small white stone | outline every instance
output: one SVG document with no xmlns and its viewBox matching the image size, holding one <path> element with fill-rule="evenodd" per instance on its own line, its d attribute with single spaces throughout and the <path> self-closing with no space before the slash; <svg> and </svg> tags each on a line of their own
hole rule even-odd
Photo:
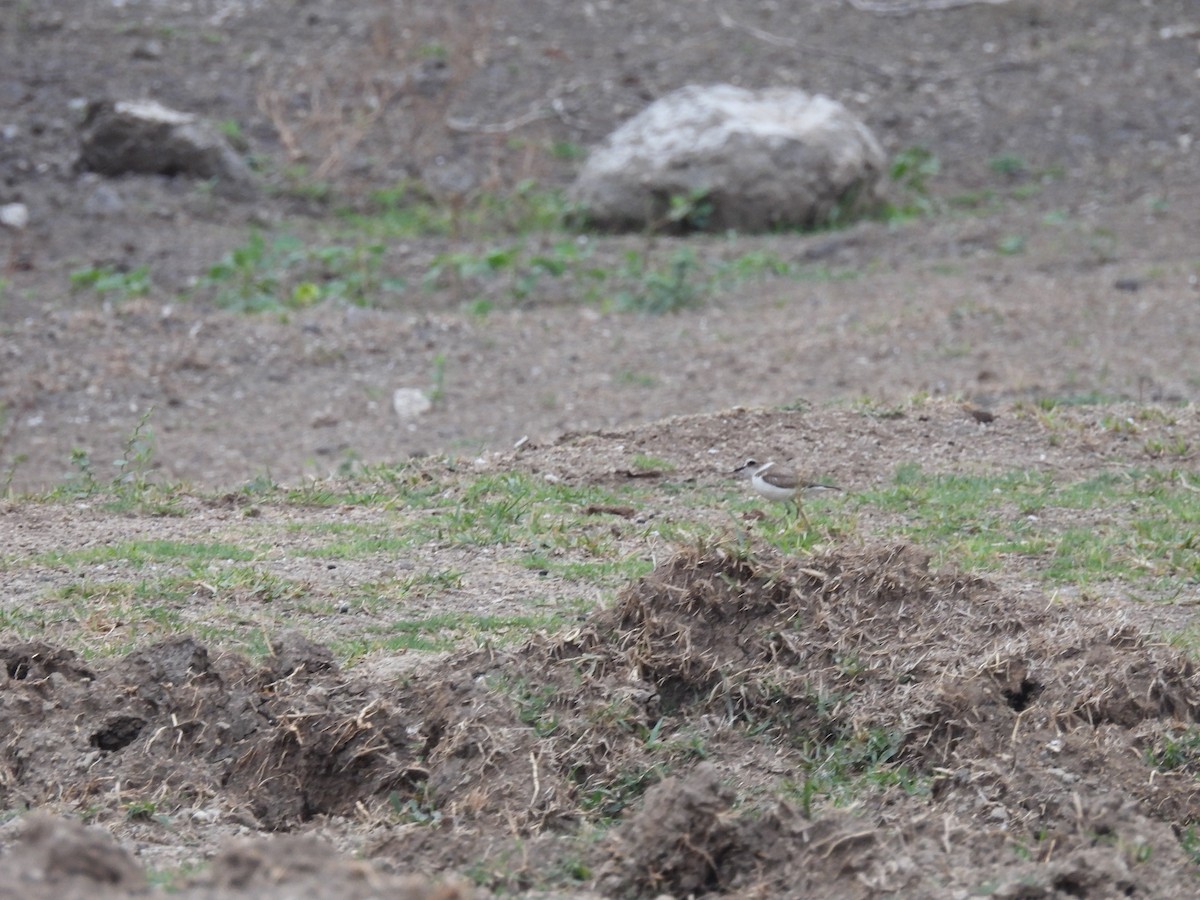
<svg viewBox="0 0 1200 900">
<path fill-rule="evenodd" d="M 28 225 L 29 219 L 28 207 L 22 203 L 9 203 L 0 206 L 0 225 L 17 230 L 22 230 Z"/>
<path fill-rule="evenodd" d="M 393 394 L 393 408 L 401 420 L 413 418 L 429 411 L 432 407 L 432 402 L 423 390 L 413 388 L 397 388 Z"/>
</svg>

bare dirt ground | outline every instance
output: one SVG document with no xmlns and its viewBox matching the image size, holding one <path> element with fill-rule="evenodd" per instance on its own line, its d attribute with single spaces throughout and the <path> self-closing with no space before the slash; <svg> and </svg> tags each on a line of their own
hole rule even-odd
<svg viewBox="0 0 1200 900">
<path fill-rule="evenodd" d="M 1200 447 L 1196 158 L 1200 17 L 1190 1 L 1022 0 L 921 14 L 878 16 L 847 3 L 495 3 L 143 2 L 65 2 L 0 6 L 0 203 L 25 202 L 32 218 L 26 232 L 0 231 L 0 467 L 13 491 L 44 490 L 77 473 L 79 448 L 103 478 L 149 410 L 158 474 L 197 485 L 181 517 L 12 500 L 0 513 L 0 561 L 136 536 L 185 541 L 276 525 L 273 565 L 331 603 L 395 560 L 301 571 L 288 521 L 388 520 L 389 510 L 304 509 L 215 495 L 266 474 L 285 483 L 353 464 L 431 454 L 428 478 L 458 478 L 486 450 L 479 467 L 589 485 L 628 480 L 634 451 L 675 465 L 648 512 L 597 511 L 599 533 L 632 516 L 723 523 L 724 508 L 692 510 L 671 485 L 712 487 L 747 453 L 798 459 L 855 492 L 884 483 L 903 462 L 938 471 L 1103 471 L 1193 464 L 1187 452 L 1163 462 L 1154 447 Z M 1196 775 L 1147 765 L 1200 716 L 1200 679 L 1161 634 L 1188 624 L 1189 608 L 1047 597 L 1022 559 L 985 580 L 931 564 L 922 548 L 887 543 L 885 524 L 864 513 L 856 528 L 798 559 L 750 537 L 692 547 L 623 531 L 626 552 L 646 555 L 655 569 L 528 646 L 337 665 L 326 646 L 368 623 L 359 611 L 308 618 L 247 595 L 219 612 L 278 625 L 264 662 L 171 631 L 129 636 L 129 654 L 92 660 L 66 649 L 76 634 L 119 634 L 121 621 L 57 620 L 36 643 L 0 633 L 0 792 L 6 811 L 39 810 L 99 825 L 15 815 L 0 830 L 0 896 L 123 896 L 146 889 L 147 874 L 204 864 L 181 890 L 198 896 L 462 896 L 543 891 L 574 896 L 1194 897 L 1195 865 L 1182 843 L 1197 815 Z M 552 290 L 523 300 L 495 286 L 418 285 L 439 253 L 479 254 L 507 240 L 469 228 L 387 242 L 382 265 L 413 287 L 371 309 L 337 304 L 257 317 L 220 309 L 193 284 L 254 228 L 328 242 L 346 211 L 375 212 L 373 192 L 412 178 L 450 208 L 507 192 L 525 179 L 565 185 L 574 154 L 654 98 L 688 82 L 794 85 L 833 96 L 864 117 L 892 155 L 918 145 L 937 155 L 924 217 L 805 236 L 668 239 L 589 237 L 593 264 L 615 270 L 632 248 L 664 260 L 682 245 L 715 260 L 768 251 L 800 267 L 806 277 L 743 280 L 679 315 L 640 317 Z M 175 178 L 100 179 L 74 170 L 80 98 L 143 96 L 233 123 L 265 184 L 258 200 L 237 203 Z M 465 614 L 554 594 L 554 584 L 484 555 L 431 544 L 406 565 L 463 569 L 466 586 L 422 601 Z M 807 794 L 803 777 L 826 738 L 913 774 L 929 791 L 892 784 L 847 805 Z M 71 288 L 70 272 L 102 266 L 150 273 L 149 293 L 127 300 Z M 25 608 L 72 577 L 54 568 L 4 567 L 4 604 Z M 1012 402 L 1043 397 L 1131 402 L 1048 424 Z M 390 408 L 393 389 L 410 386 L 438 392 L 430 413 L 402 422 Z M 1171 405 L 1154 436 L 1111 428 L 1150 403 Z M 996 408 L 997 421 L 982 426 L 956 405 L 962 397 Z M 720 412 L 736 406 L 805 406 L 809 412 Z M 464 311 L 480 291 L 492 301 L 486 315 Z M 880 416 L 843 407 L 866 395 Z"/>
</svg>

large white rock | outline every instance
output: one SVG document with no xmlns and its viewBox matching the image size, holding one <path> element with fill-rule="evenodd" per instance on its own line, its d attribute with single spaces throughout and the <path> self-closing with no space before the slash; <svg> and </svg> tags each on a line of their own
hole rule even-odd
<svg viewBox="0 0 1200 900">
<path fill-rule="evenodd" d="M 590 157 L 571 189 L 572 199 L 583 205 L 588 221 L 599 227 L 619 230 L 644 228 L 761 231 L 778 227 L 813 227 L 870 210 L 879 203 L 878 185 L 886 163 L 883 150 L 867 126 L 836 101 L 787 87 L 752 91 L 729 85 L 687 86 L 660 99 L 613 132 Z"/>
</svg>

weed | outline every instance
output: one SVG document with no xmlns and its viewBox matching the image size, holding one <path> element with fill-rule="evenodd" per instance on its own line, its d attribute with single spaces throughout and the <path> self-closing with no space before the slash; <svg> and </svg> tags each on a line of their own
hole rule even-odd
<svg viewBox="0 0 1200 900">
<path fill-rule="evenodd" d="M 893 159 L 889 169 L 890 178 L 905 198 L 900 204 L 890 204 L 885 208 L 884 217 L 890 221 L 902 221 L 913 218 L 930 215 L 937 211 L 937 206 L 930 193 L 929 183 L 940 171 L 940 159 L 927 148 L 916 146 L 900 151 Z"/>
<path fill-rule="evenodd" d="M 157 805 L 153 800 L 141 800 L 128 802 L 124 807 L 126 818 L 132 821 L 151 821 L 155 819 L 158 810 Z"/>
<path fill-rule="evenodd" d="M 799 802 L 806 817 L 811 817 L 813 805 L 818 796 L 824 796 L 835 803 L 847 803 L 866 791 L 874 791 L 881 787 L 898 786 L 912 795 L 928 790 L 925 781 L 907 767 L 896 763 L 903 741 L 901 733 L 875 728 L 848 735 L 840 734 L 836 725 L 829 723 L 832 729 L 822 726 L 795 737 L 803 761 L 804 778 L 799 781 L 785 780 L 781 786 L 784 794 L 793 796 Z"/>
<path fill-rule="evenodd" d="M 635 470 L 647 472 L 674 472 L 678 468 L 675 464 L 668 460 L 654 456 L 638 453 L 633 456 L 631 464 Z"/>
<path fill-rule="evenodd" d="M 617 374 L 617 378 L 620 383 L 634 386 L 650 388 L 655 386 L 659 380 L 653 375 L 626 370 L 622 370 Z"/>
<path fill-rule="evenodd" d="M 501 234 L 519 236 L 561 232 L 573 214 L 573 208 L 560 189 L 545 189 L 532 179 L 520 182 L 508 191 L 486 191 L 473 194 L 455 209 L 436 201 L 429 191 L 418 182 L 405 181 L 373 193 L 366 209 L 342 213 L 343 219 L 356 233 L 378 239 L 452 235 L 457 227 L 459 238 L 479 238 Z"/>
<path fill-rule="evenodd" d="M 156 540 L 137 540 L 108 543 L 68 552 L 58 550 L 48 551 L 34 558 L 39 564 L 58 567 L 75 567 L 120 562 L 134 569 L 139 569 L 159 563 L 183 562 L 246 561 L 254 559 L 254 552 L 231 543 L 194 543 L 160 539 Z"/>
<path fill-rule="evenodd" d="M 469 302 L 466 306 L 467 313 L 478 318 L 486 318 L 492 311 L 494 307 L 493 301 L 482 298 L 477 298 Z"/>
<path fill-rule="evenodd" d="M 123 270 L 110 265 L 77 270 L 71 273 L 69 277 L 72 290 L 88 288 L 103 296 L 116 295 L 117 299 L 127 299 L 148 294 L 151 286 L 148 266 L 141 266 L 131 270 Z"/>
<path fill-rule="evenodd" d="M 603 783 L 591 779 L 581 787 L 580 808 L 585 811 L 595 813 L 604 821 L 614 820 L 620 816 L 624 810 L 644 794 L 646 790 L 663 780 L 668 775 L 668 768 L 663 762 L 658 761 L 645 766 L 635 766 L 619 772 L 611 779 Z"/>
<path fill-rule="evenodd" d="M 699 265 L 694 251 L 689 248 L 679 248 L 672 257 L 667 270 L 647 269 L 642 255 L 632 250 L 626 256 L 626 275 L 636 284 L 616 295 L 618 309 L 658 315 L 676 312 L 698 305 L 706 290 L 705 286 L 696 283 L 695 278 Z"/>
<path fill-rule="evenodd" d="M 431 381 L 432 385 L 429 395 L 430 402 L 435 405 L 441 402 L 445 396 L 445 378 L 446 358 L 444 353 L 437 353 L 434 357 L 433 361 Z"/>
<path fill-rule="evenodd" d="M 1158 438 L 1151 438 L 1146 440 L 1143 445 L 1143 452 L 1148 456 L 1156 459 L 1171 456 L 1183 458 L 1190 457 L 1192 450 L 1190 443 L 1182 437 L 1176 437 L 1170 440 Z"/>
<path fill-rule="evenodd" d="M 442 254 L 435 258 L 423 278 L 424 287 L 428 290 L 439 288 L 452 288 L 462 301 L 475 292 L 483 290 L 485 285 L 498 279 L 507 279 L 506 293 L 515 301 L 524 301 L 534 295 L 545 278 L 577 284 L 593 280 L 603 280 L 608 274 L 585 263 L 592 250 L 587 241 L 559 240 L 543 250 L 528 252 L 524 244 L 495 247 L 480 252 L 458 251 Z M 478 298 L 470 302 L 472 309 L 491 310 L 491 302 Z"/>
<path fill-rule="evenodd" d="M 785 260 L 772 251 L 750 251 L 731 260 L 720 261 L 713 267 L 709 287 L 732 288 L 749 281 L 757 281 L 774 277 L 779 277 L 806 282 L 831 282 L 852 280 L 862 276 L 860 271 L 849 269 L 839 270 L 817 265 L 806 265 Z"/>
<path fill-rule="evenodd" d="M 1200 546 L 1200 501 L 1191 479 L 1160 473 L 1107 473 L 1077 482 L 1058 484 L 1048 474 L 1020 471 L 986 475 L 927 475 L 915 463 L 898 467 L 890 488 L 858 495 L 857 500 L 904 516 L 904 535 L 967 568 L 991 569 L 1016 556 L 1036 565 L 1043 579 L 1083 586 L 1117 580 L 1130 582 L 1151 579 L 1158 594 L 1192 582 L 1200 575 L 1195 548 Z M 1055 527 L 1043 522 L 1043 511 L 1056 509 L 1104 513 L 1099 522 Z M 1133 513 L 1116 527 L 1107 522 L 1127 509 Z"/>
<path fill-rule="evenodd" d="M 101 486 L 95 476 L 90 456 L 84 448 L 72 448 L 70 455 L 71 463 L 76 472 L 62 490 L 84 497 L 93 495 L 101 490 Z"/>
<path fill-rule="evenodd" d="M 200 289 L 210 291 L 217 306 L 243 312 L 257 312 L 279 309 L 297 309 L 332 300 L 361 306 L 381 304 L 387 295 L 403 293 L 404 281 L 383 275 L 384 244 L 376 243 L 307 248 L 294 236 L 279 235 L 269 244 L 260 232 L 252 232 L 245 244 L 232 250 L 218 263 L 211 267 L 200 283 Z"/>
<path fill-rule="evenodd" d="M 308 589 L 306 585 L 253 566 L 215 567 L 201 567 L 194 565 L 189 567 L 189 573 L 195 587 L 201 595 L 215 601 L 228 601 L 267 603 L 286 602 L 304 597 Z"/>
<path fill-rule="evenodd" d="M 1107 405 L 1119 402 L 1123 398 L 1098 391 L 1090 391 L 1085 393 L 1056 396 L 1040 396 L 1034 402 L 1035 406 L 1044 411 L 1051 411 L 1059 407 L 1098 406 Z"/>
<path fill-rule="evenodd" d="M 548 737 L 559 729 L 559 721 L 552 708 L 560 691 L 553 685 L 532 686 L 522 681 L 514 695 L 519 709 L 518 715 L 521 722 L 530 726 L 539 737 Z"/>
<path fill-rule="evenodd" d="M 148 424 L 156 408 L 152 406 L 143 413 L 135 427 L 126 440 L 122 456 L 112 464 L 119 471 L 112 484 L 119 494 L 140 496 L 146 493 L 149 484 L 148 473 L 153 461 L 155 444 L 154 433 Z"/>
<path fill-rule="evenodd" d="M 84 448 L 74 448 L 70 455 L 71 463 L 76 471 L 62 486 L 51 493 L 50 497 L 90 497 L 109 493 L 117 504 L 149 502 L 154 489 L 149 480 L 149 473 L 153 465 L 154 435 L 148 423 L 155 410 L 151 406 L 141 417 L 126 440 L 121 457 L 113 462 L 116 473 L 112 479 L 103 481 L 97 477 L 90 454 Z M 162 509 L 168 513 L 171 497 L 167 494 L 168 507 Z"/>
<path fill-rule="evenodd" d="M 1026 247 L 1026 239 L 1023 235 L 1010 234 L 1001 238 L 997 245 L 997 252 L 1003 255 L 1018 255 L 1024 252 Z"/>
<path fill-rule="evenodd" d="M 254 312 L 276 307 L 279 303 L 280 284 L 275 261 L 280 255 L 295 250 L 295 239 L 279 238 L 269 249 L 262 234 L 256 231 L 251 233 L 245 244 L 230 251 L 221 261 L 210 268 L 203 282 L 216 286 L 215 302 L 221 307 L 246 312 Z"/>
<path fill-rule="evenodd" d="M 397 824 L 410 824 L 430 826 L 435 826 L 441 823 L 442 817 L 442 812 L 434 807 L 426 789 L 421 797 L 413 797 L 403 800 L 398 792 L 393 791 L 388 794 L 388 803 L 396 818 Z"/>
<path fill-rule="evenodd" d="M 1179 837 L 1179 841 L 1182 848 L 1195 865 L 1200 866 L 1200 831 L 1195 824 L 1189 824 L 1182 831 Z"/>
<path fill-rule="evenodd" d="M 2 485 L 0 485 L 0 496 L 9 497 L 13 496 L 13 490 L 12 486 L 17 470 L 22 464 L 28 460 L 28 454 L 21 453 L 14 456 L 5 470 Z M 4 441 L 0 441 L 0 451 L 3 450 Z"/>
<path fill-rule="evenodd" d="M 207 867 L 208 863 L 186 863 L 167 869 L 151 867 L 146 870 L 147 882 L 152 889 L 161 889 L 169 894 L 183 891 L 192 879 Z"/>
<path fill-rule="evenodd" d="M 955 195 L 947 199 L 947 205 L 954 209 L 974 211 L 989 211 L 996 208 L 999 198 L 995 191 L 985 189 Z"/>
<path fill-rule="evenodd" d="M 1010 178 L 1015 178 L 1025 174 L 1029 171 L 1029 166 L 1023 158 L 1014 154 L 1003 154 L 991 158 L 988 162 L 988 167 L 993 173 Z"/>
<path fill-rule="evenodd" d="M 587 152 L 586 148 L 572 141 L 558 140 L 553 143 L 551 147 L 551 155 L 557 159 L 571 161 L 582 159 L 587 156 Z"/>
<path fill-rule="evenodd" d="M 230 118 L 222 120 L 217 123 L 217 129 L 230 143 L 237 150 L 243 153 L 249 149 L 249 144 L 241 124 L 235 119 Z"/>
<path fill-rule="evenodd" d="M 650 231 L 657 231 L 664 227 L 686 233 L 706 230 L 714 208 L 709 191 L 703 188 L 696 188 L 684 195 L 673 195 L 669 198 L 668 209 L 663 221 L 650 226 Z"/>
</svg>

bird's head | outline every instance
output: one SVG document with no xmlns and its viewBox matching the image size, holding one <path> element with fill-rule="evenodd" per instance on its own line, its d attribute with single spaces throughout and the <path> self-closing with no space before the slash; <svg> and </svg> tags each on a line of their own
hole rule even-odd
<svg viewBox="0 0 1200 900">
<path fill-rule="evenodd" d="M 744 463 L 735 469 L 734 469 L 732 474 L 738 475 L 750 473 L 759 468 L 760 464 L 755 458 L 747 458 Z"/>
</svg>

